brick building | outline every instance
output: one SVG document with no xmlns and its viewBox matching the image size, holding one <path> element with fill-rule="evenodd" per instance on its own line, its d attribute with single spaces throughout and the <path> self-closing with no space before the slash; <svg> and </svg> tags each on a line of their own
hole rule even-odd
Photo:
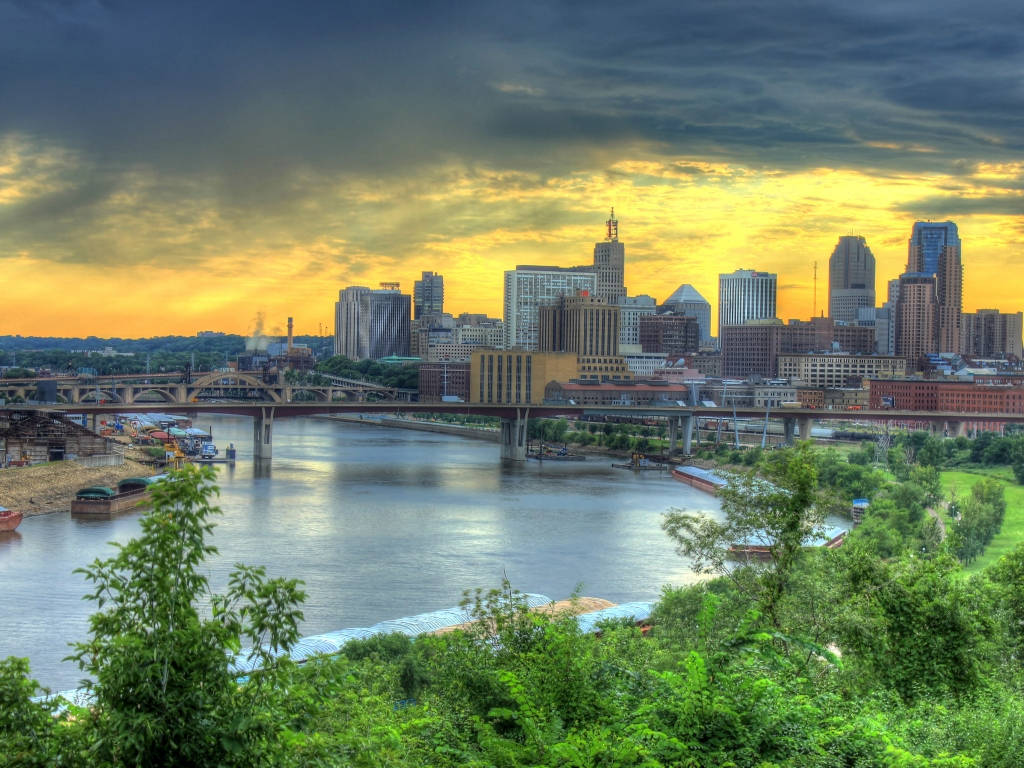
<svg viewBox="0 0 1024 768">
<path fill-rule="evenodd" d="M 594 384 L 550 382 L 545 389 L 545 399 L 550 402 L 559 403 L 573 402 L 578 405 L 638 405 L 675 404 L 679 402 L 688 402 L 689 392 L 685 386 L 665 383 L 642 383 L 608 382 Z"/>
<path fill-rule="evenodd" d="M 454 396 L 468 402 L 470 398 L 470 362 L 426 362 L 419 365 L 419 382 L 418 389 L 420 402 L 440 402 L 444 396 Z"/>
<path fill-rule="evenodd" d="M 785 326 L 779 320 L 755 321 L 739 326 L 726 326 L 722 328 L 722 375 L 728 377 L 743 377 L 754 375 L 772 378 L 778 376 L 778 357 L 782 354 L 804 354 L 814 352 L 843 352 L 868 356 L 874 352 L 874 329 L 870 327 L 836 324 L 830 318 L 814 318 L 808 321 L 790 320 Z"/>
<path fill-rule="evenodd" d="M 679 315 L 663 314 L 638 317 L 638 330 L 639 342 L 644 352 L 664 353 L 670 356 L 675 357 L 698 352 L 701 341 L 701 330 L 697 318 Z"/>
<path fill-rule="evenodd" d="M 870 380 L 870 396 L 869 401 L 871 409 L 888 408 L 903 410 L 914 410 L 971 413 L 1002 413 L 1016 415 L 1024 415 L 1024 387 L 932 380 L 874 380 Z"/>
</svg>

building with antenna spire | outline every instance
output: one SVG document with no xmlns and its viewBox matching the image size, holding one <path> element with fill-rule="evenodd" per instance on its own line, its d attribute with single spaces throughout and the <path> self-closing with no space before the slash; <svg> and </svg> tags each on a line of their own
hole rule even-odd
<svg viewBox="0 0 1024 768">
<path fill-rule="evenodd" d="M 626 289 L 624 285 L 624 244 L 618 240 L 618 222 L 612 207 L 610 217 L 606 222 L 606 236 L 604 241 L 595 244 L 593 264 L 597 277 L 596 296 L 610 304 L 617 304 L 620 298 L 626 296 Z"/>
</svg>

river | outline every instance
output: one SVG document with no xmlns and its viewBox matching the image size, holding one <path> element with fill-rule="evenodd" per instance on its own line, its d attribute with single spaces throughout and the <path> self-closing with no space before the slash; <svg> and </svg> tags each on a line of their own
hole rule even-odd
<svg viewBox="0 0 1024 768">
<path fill-rule="evenodd" d="M 617 601 L 656 599 L 663 585 L 690 583 L 696 579 L 660 528 L 661 516 L 669 507 L 718 511 L 718 500 L 657 472 L 636 473 L 612 468 L 610 459 L 589 456 L 586 462 L 501 463 L 498 444 L 453 436 L 311 418 L 278 420 L 274 426 L 274 455 L 268 471 L 256 471 L 251 458 L 252 421 L 242 417 L 202 417 L 195 425 L 210 428 L 221 450 L 233 441 L 240 453 L 236 467 L 218 466 L 221 510 L 212 541 L 220 553 L 207 564 L 212 587 L 222 589 L 234 562 L 266 566 L 269 574 L 305 580 L 304 634 L 371 625 L 379 621 L 457 605 L 466 589 L 498 587 L 506 574 L 514 588 L 562 600 L 580 584 L 581 594 Z M 34 677 L 53 690 L 75 687 L 82 675 L 72 663 L 62 662 L 71 641 L 85 639 L 93 604 L 81 599 L 88 585 L 74 570 L 113 553 L 112 541 L 125 542 L 139 532 L 139 512 L 108 521 L 79 521 L 63 513 L 26 518 L 15 534 L 0 537 L 0 656 L 29 656 Z"/>
</svg>

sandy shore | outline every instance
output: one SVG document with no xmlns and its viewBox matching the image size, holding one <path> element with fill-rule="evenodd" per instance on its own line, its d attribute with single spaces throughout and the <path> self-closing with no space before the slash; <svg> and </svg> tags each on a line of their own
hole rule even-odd
<svg viewBox="0 0 1024 768">
<path fill-rule="evenodd" d="M 68 461 L 24 467 L 14 467 L 0 470 L 0 506 L 20 511 L 26 516 L 30 516 L 70 510 L 71 501 L 76 491 L 81 488 L 94 485 L 102 485 L 113 487 L 123 478 L 154 475 L 153 468 L 127 459 L 124 464 L 117 466 L 93 468 L 85 468 L 73 461 Z"/>
</svg>

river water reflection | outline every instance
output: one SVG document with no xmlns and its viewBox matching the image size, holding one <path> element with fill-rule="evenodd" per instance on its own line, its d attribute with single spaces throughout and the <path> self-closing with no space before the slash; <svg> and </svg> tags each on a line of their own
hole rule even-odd
<svg viewBox="0 0 1024 768">
<path fill-rule="evenodd" d="M 255 472 L 250 453 L 251 419 L 204 416 L 196 426 L 210 427 L 220 448 L 233 441 L 240 451 L 236 467 L 218 467 L 221 510 L 213 538 L 220 554 L 208 565 L 212 585 L 221 589 L 234 562 L 266 566 L 270 575 L 302 578 L 307 586 L 303 634 L 314 634 L 457 605 L 465 589 L 498 587 L 504 573 L 515 588 L 562 599 L 582 583 L 582 593 L 616 601 L 654 599 L 663 585 L 689 583 L 695 578 L 660 528 L 661 514 L 671 507 L 718 511 L 717 500 L 657 472 L 637 473 L 610 468 L 610 460 L 591 457 L 585 462 L 501 463 L 498 444 L 445 435 L 308 418 L 276 421 L 274 428 L 274 457 L 268 472 Z M 81 675 L 73 665 L 62 661 L 71 640 L 84 639 L 93 605 L 81 599 L 88 585 L 73 570 L 112 553 L 109 541 L 125 542 L 139 532 L 137 512 L 111 521 L 81 522 L 64 513 L 25 519 L 15 535 L 0 539 L 0 656 L 29 656 L 35 678 L 55 690 L 75 686 Z"/>
</svg>

